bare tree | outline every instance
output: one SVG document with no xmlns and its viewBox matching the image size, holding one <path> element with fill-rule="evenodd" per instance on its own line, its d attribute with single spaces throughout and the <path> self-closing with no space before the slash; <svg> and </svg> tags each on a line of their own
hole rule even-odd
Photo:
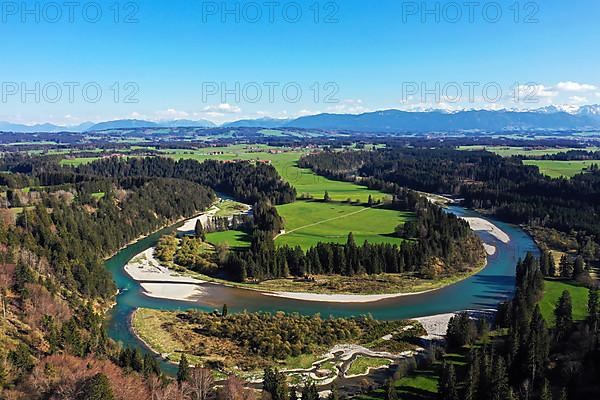
<svg viewBox="0 0 600 400">
<path fill-rule="evenodd" d="M 195 368 L 190 371 L 190 378 L 182 384 L 182 389 L 187 398 L 191 400 L 208 400 L 214 396 L 214 379 L 211 371 L 204 368 Z"/>
<path fill-rule="evenodd" d="M 246 389 L 242 381 L 238 378 L 234 376 L 230 376 L 225 382 L 222 389 L 218 393 L 218 400 L 255 400 L 256 398 L 254 391 L 251 389 Z"/>
</svg>

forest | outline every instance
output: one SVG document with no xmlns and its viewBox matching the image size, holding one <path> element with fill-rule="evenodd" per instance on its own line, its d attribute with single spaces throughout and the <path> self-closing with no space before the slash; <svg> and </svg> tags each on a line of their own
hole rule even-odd
<svg viewBox="0 0 600 400">
<path fill-rule="evenodd" d="M 596 223 L 600 213 L 600 171 L 594 169 L 586 173 L 579 174 L 570 179 L 554 179 L 541 175 L 536 167 L 523 165 L 520 159 L 502 157 L 486 151 L 463 151 L 446 148 L 394 148 L 375 151 L 322 153 L 308 156 L 301 160 L 301 166 L 312 168 L 317 173 L 337 179 L 356 180 L 372 188 L 382 188 L 391 183 L 425 192 L 449 194 L 463 199 L 466 207 L 482 210 L 509 222 L 528 225 L 534 233 L 541 228 L 546 236 L 555 231 L 577 243 L 576 250 L 589 262 L 600 261 L 600 225 Z"/>
<path fill-rule="evenodd" d="M 5 208 L 0 210 L 0 294 L 2 330 L 0 334 L 0 390 L 4 399 L 38 398 L 90 399 L 90 393 L 110 387 L 115 398 L 144 398 L 135 393 L 150 391 L 172 393 L 170 398 L 195 398 L 190 383 L 170 386 L 169 382 L 156 374 L 156 368 L 150 358 L 143 364 L 122 356 L 123 349 L 109 339 L 103 325 L 105 312 L 110 306 L 116 289 L 110 273 L 104 266 L 104 259 L 135 239 L 203 211 L 215 201 L 216 197 L 212 187 L 171 177 L 167 172 L 155 176 L 135 176 L 131 174 L 103 175 L 92 170 L 76 170 L 60 167 L 54 157 L 35 157 L 11 154 L 1 158 L 2 182 L 6 186 Z M 242 168 L 219 163 L 204 166 L 212 172 L 193 171 L 217 189 L 234 192 L 248 189 L 248 198 L 281 200 L 280 196 L 294 196 L 269 168 L 249 166 Z M 122 373 L 133 363 L 137 372 L 131 375 Z M 49 373 L 48 368 L 57 369 L 61 373 Z M 185 244 L 193 250 L 193 241 Z M 181 258 L 189 254 L 182 250 Z"/>
<path fill-rule="evenodd" d="M 218 192 L 225 193 L 245 203 L 253 204 L 260 199 L 267 199 L 274 205 L 294 202 L 296 195 L 295 191 L 288 183 L 283 181 L 272 166 L 263 164 L 253 165 L 248 162 L 236 162 L 226 163 L 218 161 L 209 160 L 202 163 L 192 160 L 185 160 L 175 161 L 169 158 L 160 157 L 140 158 L 134 158 L 130 160 L 124 160 L 117 157 L 112 157 L 86 165 L 79 166 L 76 170 L 77 174 L 103 176 L 116 178 L 135 177 L 150 177 L 173 178 L 190 181 L 209 187 Z"/>
<path fill-rule="evenodd" d="M 597 287 L 590 290 L 589 295 L 586 320 L 574 322 L 570 292 L 564 290 L 555 307 L 554 314 L 556 323 L 551 327 L 542 315 L 538 304 L 544 287 L 544 277 L 538 260 L 529 255 L 517 265 L 517 290 L 514 299 L 502 305 L 497 318 L 497 330 L 499 334 L 482 341 L 483 335 L 473 327 L 474 322 L 461 314 L 451 321 L 448 332 L 448 351 L 454 351 L 462 346 L 469 345 L 466 365 L 460 367 L 446 362 L 440 367 L 439 398 L 445 400 L 472 399 L 476 400 L 525 398 L 544 400 L 576 398 L 588 399 L 597 398 L 600 388 L 597 379 L 600 368 L 600 356 L 598 320 L 600 313 Z"/>
</svg>

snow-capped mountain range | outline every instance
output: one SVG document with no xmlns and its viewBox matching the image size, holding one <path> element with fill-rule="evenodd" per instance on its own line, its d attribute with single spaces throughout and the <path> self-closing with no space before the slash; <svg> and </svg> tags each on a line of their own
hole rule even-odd
<svg viewBox="0 0 600 400">
<path fill-rule="evenodd" d="M 417 132 L 440 131 L 475 130 L 495 131 L 549 129 L 600 129 L 600 104 L 580 106 L 549 106 L 532 110 L 514 110 L 510 109 L 494 110 L 451 110 L 431 109 L 420 111 L 385 110 L 360 114 L 321 114 L 306 116 L 294 119 L 274 119 L 266 118 L 241 120 L 222 124 L 222 127 L 302 128 L 307 129 L 342 130 L 362 132 Z M 194 127 L 199 128 L 210 128 L 219 126 L 208 120 L 191 121 L 187 120 L 157 121 L 131 120 L 116 120 L 97 123 L 88 122 L 75 126 L 60 126 L 51 124 L 27 125 L 0 122 L 0 131 L 25 133 L 44 132 L 87 132 L 117 129 Z"/>
</svg>

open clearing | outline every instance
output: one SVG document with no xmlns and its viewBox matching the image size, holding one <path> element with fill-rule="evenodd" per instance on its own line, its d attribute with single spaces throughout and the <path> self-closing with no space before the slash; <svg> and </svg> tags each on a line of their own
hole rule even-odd
<svg viewBox="0 0 600 400">
<path fill-rule="evenodd" d="M 552 280 L 546 280 L 544 283 L 544 294 L 542 299 L 539 303 L 542 314 L 549 325 L 555 325 L 554 310 L 558 301 L 564 290 L 568 290 L 570 293 L 572 301 L 573 313 L 573 320 L 582 320 L 587 317 L 588 289 L 569 282 Z"/>
<path fill-rule="evenodd" d="M 359 356 L 354 360 L 349 368 L 346 373 L 347 376 L 362 375 L 366 375 L 372 367 L 374 369 L 385 367 L 391 365 L 391 360 L 383 358 L 368 357 L 364 356 Z"/>
<path fill-rule="evenodd" d="M 405 213 L 387 209 L 366 207 L 334 202 L 299 201 L 277 207 L 280 215 L 284 218 L 286 234 L 280 236 L 275 240 L 278 245 L 300 246 L 305 249 L 309 248 L 320 242 L 346 243 L 349 231 L 353 233 L 356 243 L 360 245 L 366 240 L 372 243 L 385 243 L 400 244 L 402 240 L 394 235 L 394 230 L 398 225 L 403 224 L 412 217 L 412 213 Z"/>
<path fill-rule="evenodd" d="M 268 161 L 275 167 L 282 178 L 295 187 L 299 197 L 304 196 L 314 197 L 315 201 L 299 201 L 278 207 L 278 211 L 285 220 L 286 234 L 279 237 L 276 242 L 279 245 L 301 246 L 305 250 L 320 242 L 345 243 L 349 232 L 353 232 L 357 244 L 361 244 L 366 240 L 375 243 L 398 243 L 402 241 L 393 235 L 395 227 L 412 217 L 412 213 L 405 213 L 389 210 L 342 203 L 348 201 L 366 203 L 370 195 L 373 201 L 389 199 L 387 194 L 348 182 L 331 180 L 317 175 L 309 169 L 302 169 L 297 166 L 298 159 L 315 149 L 297 149 L 274 147 L 263 145 L 235 145 L 224 147 L 211 147 L 194 150 L 184 149 L 163 149 L 161 153 L 174 159 L 193 159 L 201 162 L 209 159 L 224 160 L 247 160 Z M 242 232 L 233 231 L 208 234 L 207 239 L 211 244 L 226 243 L 233 248 L 249 247 L 249 237 Z M 94 161 L 94 158 L 74 158 L 63 160 L 63 165 L 78 165 Z M 322 200 L 326 190 L 333 201 L 326 203 L 318 200 Z"/>
<path fill-rule="evenodd" d="M 574 148 L 535 148 L 521 147 L 499 146 L 460 146 L 458 150 L 468 150 L 472 151 L 479 150 L 486 150 L 497 154 L 503 157 L 508 157 L 520 155 L 527 157 L 537 157 L 547 155 L 553 155 L 567 152 L 573 150 L 598 151 L 600 147 Z"/>
<path fill-rule="evenodd" d="M 210 233 L 206 235 L 207 242 L 214 245 L 226 243 L 231 249 L 240 249 L 249 247 L 251 239 L 247 233 L 241 231 L 231 230 L 230 231 L 218 232 Z"/>
<path fill-rule="evenodd" d="M 278 207 L 278 211 L 285 221 L 286 234 L 280 236 L 275 242 L 279 245 L 301 246 L 305 250 L 320 242 L 345 243 L 349 232 L 353 232 L 357 244 L 361 244 L 366 240 L 375 243 L 398 243 L 402 241 L 393 235 L 395 227 L 412 217 L 412 213 L 403 213 L 391 210 L 364 207 L 341 202 L 346 200 L 366 202 L 370 195 L 374 201 L 388 199 L 387 194 L 348 182 L 330 180 L 317 175 L 309 169 L 301 169 L 296 165 L 301 156 L 308 154 L 308 150 L 285 149 L 258 145 L 237 145 L 226 147 L 218 147 L 195 150 L 164 150 L 165 155 L 177 159 L 193 159 L 201 162 L 208 159 L 227 160 L 268 160 L 275 167 L 282 178 L 294 186 L 299 196 L 308 195 L 315 199 L 322 200 L 326 191 L 334 202 L 310 201 L 299 201 Z M 232 247 L 245 247 L 243 236 L 239 233 L 233 234 L 236 239 L 230 242 L 226 233 L 207 235 L 210 243 L 226 242 Z"/>
<path fill-rule="evenodd" d="M 537 166 L 542 174 L 546 175 L 553 178 L 561 178 L 559 177 L 571 178 L 580 173 L 585 169 L 594 164 L 600 164 L 600 160 L 570 161 L 540 160 L 525 160 L 522 162 L 526 165 L 530 165 Z"/>
<path fill-rule="evenodd" d="M 199 161 L 204 161 L 209 159 L 222 160 L 257 160 L 270 161 L 282 177 L 296 188 L 298 196 L 309 195 L 317 199 L 322 199 L 326 190 L 333 200 L 344 201 L 348 199 L 366 202 L 370 194 L 374 200 L 388 198 L 386 194 L 351 183 L 331 180 L 317 175 L 308 169 L 302 169 L 297 166 L 298 160 L 304 155 L 308 154 L 309 150 L 289 149 L 258 145 L 233 145 L 235 146 L 210 148 L 195 150 L 163 150 L 164 154 L 175 159 L 193 159 Z"/>
</svg>

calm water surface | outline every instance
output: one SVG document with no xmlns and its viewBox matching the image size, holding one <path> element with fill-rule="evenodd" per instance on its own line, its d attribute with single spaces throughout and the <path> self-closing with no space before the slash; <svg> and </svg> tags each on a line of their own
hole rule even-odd
<svg viewBox="0 0 600 400">
<path fill-rule="evenodd" d="M 135 346 L 147 351 L 145 347 L 132 333 L 130 327 L 131 314 L 137 308 L 148 308 L 165 310 L 186 310 L 192 308 L 207 311 L 221 308 L 226 303 L 230 312 L 243 311 L 275 311 L 296 312 L 309 315 L 319 313 L 323 316 L 341 316 L 345 317 L 369 314 L 378 319 L 405 319 L 469 309 L 485 309 L 494 308 L 501 302 L 511 297 L 514 289 L 515 264 L 530 251 L 537 255 L 539 251 L 530 236 L 518 227 L 487 218 L 475 212 L 456 206 L 450 206 L 448 211 L 460 216 L 481 217 L 490 220 L 512 238 L 509 243 L 502 243 L 486 232 L 476 232 L 484 241 L 496 246 L 497 252 L 488 258 L 488 266 L 481 272 L 461 282 L 433 292 L 384 300 L 372 303 L 326 303 L 301 301 L 267 296 L 255 291 L 232 288 L 208 283 L 202 286 L 206 294 L 194 302 L 155 299 L 145 296 L 139 284 L 129 277 L 124 271 L 124 266 L 137 254 L 155 245 L 159 238 L 165 233 L 172 232 L 175 228 L 168 228 L 153 234 L 127 247 L 106 262 L 106 266 L 111 272 L 120 292 L 108 321 L 109 337 L 127 346 Z M 163 364 L 163 368 L 168 372 L 173 372 L 174 366 Z"/>
</svg>

